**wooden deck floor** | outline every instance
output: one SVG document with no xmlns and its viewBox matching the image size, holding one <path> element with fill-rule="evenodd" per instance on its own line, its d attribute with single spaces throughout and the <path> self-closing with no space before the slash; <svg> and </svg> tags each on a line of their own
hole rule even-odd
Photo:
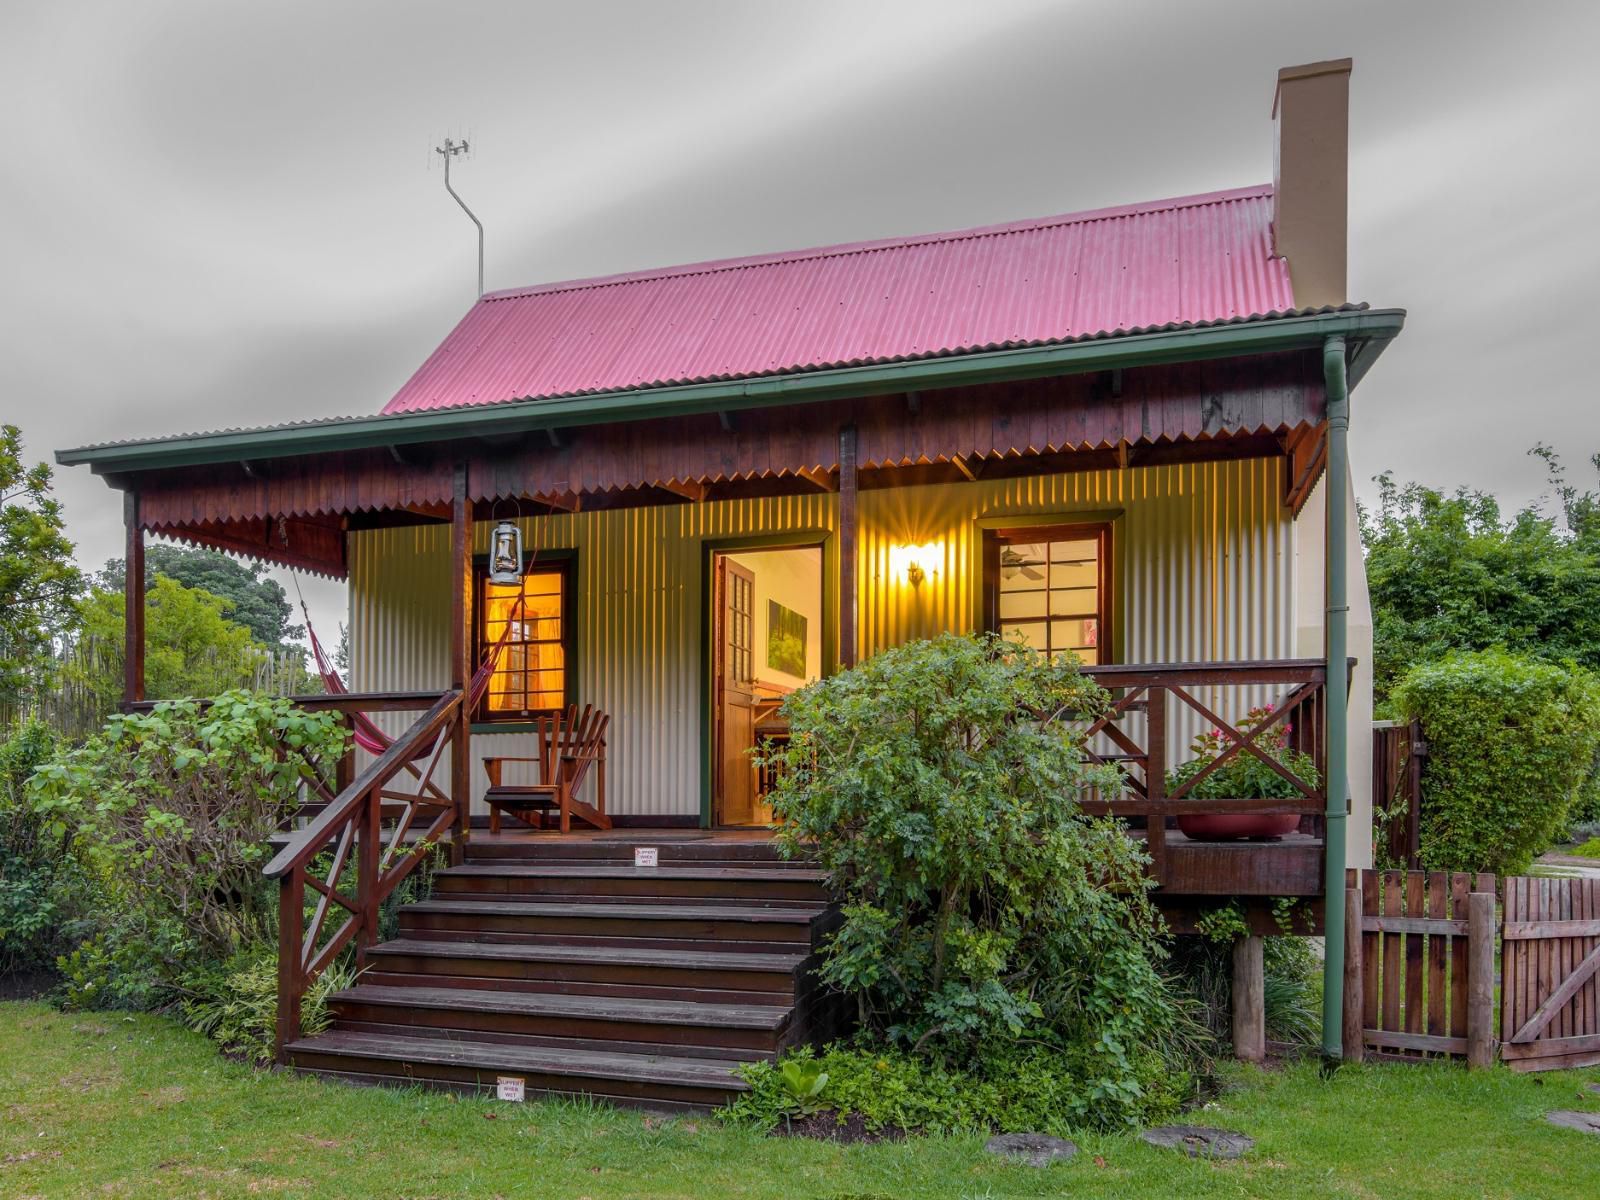
<svg viewBox="0 0 1600 1200">
<path fill-rule="evenodd" d="M 1165 865 L 1159 893 L 1160 897 L 1318 897 L 1322 894 L 1323 840 L 1298 832 L 1276 840 L 1209 842 L 1192 840 L 1174 829 L 1167 832 Z M 629 828 L 606 831 L 576 830 L 564 835 L 554 830 L 504 829 L 496 836 L 475 829 L 471 839 L 475 852 L 498 858 L 519 858 L 519 848 L 531 849 L 556 842 L 589 847 L 596 856 L 626 858 L 635 846 L 667 847 L 693 845 L 748 846 L 753 854 L 772 839 L 772 830 L 755 828 L 710 830 Z"/>
</svg>

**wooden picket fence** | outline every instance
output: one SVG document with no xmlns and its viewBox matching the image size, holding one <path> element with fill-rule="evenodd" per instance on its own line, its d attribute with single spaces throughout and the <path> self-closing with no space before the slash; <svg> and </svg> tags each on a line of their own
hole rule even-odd
<svg viewBox="0 0 1600 1200">
<path fill-rule="evenodd" d="M 1494 967 L 1496 898 L 1494 875 L 1411 871 L 1350 871 L 1347 879 L 1346 916 L 1345 1057 L 1414 1061 L 1436 1055 L 1465 1056 L 1471 1065 L 1488 1066 L 1494 1055 Z"/>
</svg>

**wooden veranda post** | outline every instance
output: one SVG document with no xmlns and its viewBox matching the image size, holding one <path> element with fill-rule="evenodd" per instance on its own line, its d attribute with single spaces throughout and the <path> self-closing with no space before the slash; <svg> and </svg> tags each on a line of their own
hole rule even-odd
<svg viewBox="0 0 1600 1200">
<path fill-rule="evenodd" d="M 143 535 L 140 525 L 140 500 L 137 492 L 130 490 L 124 494 L 124 515 L 126 531 L 125 572 L 125 658 L 124 700 L 128 705 L 145 700 L 145 572 Z"/>
<path fill-rule="evenodd" d="M 1146 818 L 1146 849 L 1150 859 L 1150 873 L 1158 883 L 1163 879 L 1166 865 L 1166 817 L 1164 803 L 1166 797 L 1167 689 L 1153 686 L 1146 692 L 1146 769 L 1145 774 L 1146 796 L 1153 812 Z"/>
<path fill-rule="evenodd" d="M 302 973 L 302 945 L 304 914 L 305 876 L 304 867 L 296 866 L 279 881 L 279 943 L 277 985 L 278 1006 L 276 1016 L 276 1060 L 281 1066 L 288 1063 L 287 1047 L 299 1038 L 301 1027 Z"/>
<path fill-rule="evenodd" d="M 839 657 L 842 665 L 848 669 L 857 663 L 857 561 L 858 435 L 854 425 L 839 429 L 839 483 L 838 496 L 839 566 Z"/>
<path fill-rule="evenodd" d="M 452 829 L 451 861 L 458 865 L 463 861 L 470 811 L 470 723 L 472 714 L 465 699 L 473 675 L 471 633 L 472 601 L 472 511 L 468 488 L 468 467 L 463 461 L 455 467 L 452 510 L 451 565 L 451 684 L 463 697 L 451 741 L 451 793 L 456 813 Z"/>
</svg>

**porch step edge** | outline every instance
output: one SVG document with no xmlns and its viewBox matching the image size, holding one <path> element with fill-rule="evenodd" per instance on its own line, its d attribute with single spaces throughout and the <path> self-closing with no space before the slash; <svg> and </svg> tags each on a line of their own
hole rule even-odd
<svg viewBox="0 0 1600 1200">
<path fill-rule="evenodd" d="M 682 904 L 676 905 L 619 902 L 593 903 L 578 901 L 554 901 L 543 897 L 525 900 L 507 899 L 456 899 L 436 897 L 407 904 L 399 911 L 446 915 L 453 914 L 489 916 L 565 918 L 591 918 L 600 920 L 685 921 L 719 921 L 770 924 L 808 925 L 827 910 L 827 902 L 793 902 L 779 906 Z"/>
<path fill-rule="evenodd" d="M 743 1064 L 740 1060 L 612 1053 L 463 1040 L 406 1037 L 336 1030 L 292 1042 L 285 1048 L 290 1056 L 315 1054 L 408 1064 L 597 1079 L 743 1092 L 750 1086 L 735 1072 Z"/>
<path fill-rule="evenodd" d="M 489 863 L 471 862 L 439 871 L 434 878 L 508 877 L 512 878 L 677 880 L 703 882 L 806 882 L 822 884 L 826 879 L 826 872 L 811 868 L 764 869 L 759 867 L 664 866 L 653 868 L 601 864 L 537 865 L 524 862 Z"/>
<path fill-rule="evenodd" d="M 672 951 L 619 947 L 605 944 L 571 946 L 544 944 L 428 940 L 402 937 L 378 944 L 367 952 L 373 956 L 500 959 L 510 961 L 580 963 L 627 966 L 660 966 L 682 969 L 788 972 L 801 968 L 809 954 L 778 954 L 736 951 Z"/>
<path fill-rule="evenodd" d="M 739 1005 L 653 999 L 632 999 L 603 996 L 359 984 L 331 995 L 329 1002 L 401 1008 L 416 1008 L 526 1016 L 578 1018 L 623 1023 L 728 1028 L 775 1032 L 787 1027 L 794 1005 Z"/>
</svg>

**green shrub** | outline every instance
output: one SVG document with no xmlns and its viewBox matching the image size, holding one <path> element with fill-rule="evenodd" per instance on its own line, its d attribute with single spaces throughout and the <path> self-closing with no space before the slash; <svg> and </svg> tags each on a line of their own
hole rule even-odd
<svg viewBox="0 0 1600 1200">
<path fill-rule="evenodd" d="M 56 998 L 61 1007 L 71 1010 L 122 1010 L 143 1011 L 161 1007 L 172 999 L 176 976 L 184 964 L 199 960 L 195 940 L 179 921 L 168 919 L 151 922 L 142 914 L 120 911 L 109 905 L 97 905 L 88 917 L 92 932 L 71 951 L 57 958 L 57 966 L 62 979 Z"/>
<path fill-rule="evenodd" d="M 1578 788 L 1572 807 L 1570 818 L 1573 828 L 1582 828 L 1600 825 L 1600 738 L 1597 738 L 1596 752 L 1588 767 L 1584 777 Z"/>
<path fill-rule="evenodd" d="M 1577 856 L 1600 859 L 1600 837 L 1594 837 L 1575 847 L 1572 853 Z"/>
<path fill-rule="evenodd" d="M 1020 1045 L 992 1053 L 965 1069 L 895 1049 L 839 1044 L 817 1053 L 806 1047 L 791 1054 L 778 1064 L 760 1062 L 740 1068 L 751 1089 L 725 1111 L 731 1120 L 768 1130 L 790 1116 L 821 1109 L 860 1114 L 870 1128 L 894 1127 L 931 1134 L 1027 1130 L 1061 1135 L 1088 1128 L 1110 1128 L 1126 1122 L 1159 1119 L 1176 1111 L 1193 1093 L 1193 1078 L 1183 1072 L 1173 1074 L 1160 1055 L 1148 1049 L 1135 1054 L 1132 1061 L 1141 1096 L 1133 1106 L 1101 1095 L 1094 1081 L 1099 1069 L 1076 1054 L 1041 1046 Z M 790 1077 L 822 1084 L 804 1103 L 796 1101 Z"/>
<path fill-rule="evenodd" d="M 1585 672 L 1493 650 L 1457 653 L 1412 668 L 1397 685 L 1393 698 L 1405 720 L 1420 719 L 1429 750 L 1423 771 L 1421 855 L 1427 869 L 1519 874 L 1566 829 L 1581 786 L 1589 779 L 1600 738 L 1600 682 Z"/>
<path fill-rule="evenodd" d="M 243 948 L 227 963 L 194 972 L 184 982 L 190 994 L 181 1002 L 181 1015 L 187 1025 L 217 1042 L 224 1052 L 256 1065 L 267 1065 L 274 1057 L 277 1009 L 277 948 L 265 944 Z M 347 956 L 333 964 L 316 979 L 302 999 L 301 1026 L 304 1036 L 314 1036 L 328 1029 L 332 1019 L 328 1004 L 330 995 L 355 983 L 356 973 Z"/>
<path fill-rule="evenodd" d="M 63 838 L 46 828 L 46 822 L 32 809 L 25 792 L 27 780 L 59 751 L 57 736 L 43 723 L 33 721 L 19 724 L 0 745 L 0 972 L 49 969 L 81 932 L 88 901 L 87 881 Z"/>
<path fill-rule="evenodd" d="M 147 714 L 113 716 L 102 733 L 39 769 L 29 788 L 31 810 L 51 836 L 68 844 L 94 882 L 97 934 L 64 961 L 70 1003 L 143 1007 L 197 967 L 230 959 L 243 945 L 270 939 L 274 925 L 275 889 L 262 877 L 269 835 L 296 809 L 300 782 L 333 769 L 346 738 L 333 713 L 304 714 L 282 699 L 231 691 L 206 708 L 191 701 L 164 702 Z"/>
<path fill-rule="evenodd" d="M 947 636 L 902 646 L 790 695 L 784 707 L 792 733 L 772 800 L 784 852 L 816 855 L 843 903 L 843 923 L 826 948 L 822 978 L 855 998 L 863 1027 L 875 1043 L 925 1052 L 960 1068 L 1007 1060 L 1030 1042 L 1050 1061 L 1070 1061 L 1074 1095 L 1095 1096 L 1104 1111 L 1126 1117 L 1145 1104 L 1145 1047 L 1174 1045 L 1172 1000 L 1156 967 L 1163 954 L 1140 849 L 1113 821 L 1085 817 L 1076 800 L 1089 786 L 1120 787 L 1118 776 L 1088 767 L 1071 722 L 1103 712 L 1106 696 L 1070 662 L 1051 662 L 1028 648 L 996 638 Z"/>
</svg>

